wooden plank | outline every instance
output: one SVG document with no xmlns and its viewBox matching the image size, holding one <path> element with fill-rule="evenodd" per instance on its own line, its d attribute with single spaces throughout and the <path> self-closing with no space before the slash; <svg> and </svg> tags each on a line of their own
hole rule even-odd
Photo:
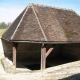
<svg viewBox="0 0 80 80">
<path fill-rule="evenodd" d="M 45 56 L 47 59 L 48 56 L 54 48 L 52 48 L 54 47 L 50 48 L 47 52 Z"/>
<path fill-rule="evenodd" d="M 17 43 L 13 43 L 12 53 L 13 55 L 13 65 L 15 65 L 15 70 L 16 68 L 16 58 L 17 48 L 18 44 Z"/>
<path fill-rule="evenodd" d="M 41 50 L 41 70 L 46 68 L 46 60 L 45 56 L 46 52 L 46 48 L 44 44 L 43 43 Z"/>
</svg>

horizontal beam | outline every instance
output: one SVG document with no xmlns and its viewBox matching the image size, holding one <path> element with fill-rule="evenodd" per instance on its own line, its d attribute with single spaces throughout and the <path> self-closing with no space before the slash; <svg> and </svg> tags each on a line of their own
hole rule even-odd
<svg viewBox="0 0 80 80">
<path fill-rule="evenodd" d="M 25 43 L 23 42 L 29 43 L 33 43 L 46 44 L 73 44 L 78 43 L 76 44 L 80 43 L 80 41 L 75 42 L 71 41 L 33 41 L 29 40 L 31 41 L 27 40 L 11 40 L 3 39 L 11 42 L 21 42 Z"/>
</svg>

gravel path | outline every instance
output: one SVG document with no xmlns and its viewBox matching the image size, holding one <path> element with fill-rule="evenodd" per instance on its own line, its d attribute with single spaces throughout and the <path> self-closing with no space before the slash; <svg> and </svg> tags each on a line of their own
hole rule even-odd
<svg viewBox="0 0 80 80">
<path fill-rule="evenodd" d="M 46 70 L 41 71 L 37 70 L 38 71 L 33 71 L 22 73 L 11 74 L 7 73 L 3 74 L 0 74 L 0 80 L 19 80 L 17 79 L 22 80 L 59 80 L 57 79 L 62 80 L 80 80 L 80 61 L 76 61 L 76 62 L 69 63 L 57 66 L 45 69 Z"/>
</svg>

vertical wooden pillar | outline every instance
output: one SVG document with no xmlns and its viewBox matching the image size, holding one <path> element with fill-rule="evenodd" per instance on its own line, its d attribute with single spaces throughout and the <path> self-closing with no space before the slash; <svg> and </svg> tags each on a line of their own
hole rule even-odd
<svg viewBox="0 0 80 80">
<path fill-rule="evenodd" d="M 45 57 L 46 51 L 46 47 L 43 43 L 41 49 L 41 70 L 46 68 L 46 55 Z"/>
<path fill-rule="evenodd" d="M 16 56 L 18 43 L 13 43 L 12 53 L 13 55 L 13 64 L 15 67 L 16 70 Z"/>
</svg>

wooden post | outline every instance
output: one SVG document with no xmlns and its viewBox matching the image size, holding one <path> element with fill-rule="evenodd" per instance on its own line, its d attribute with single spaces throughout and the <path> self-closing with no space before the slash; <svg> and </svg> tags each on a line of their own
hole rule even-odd
<svg viewBox="0 0 80 80">
<path fill-rule="evenodd" d="M 52 48 L 56 45 L 52 45 L 52 46 L 46 53 L 46 45 L 42 44 L 41 51 L 41 70 L 46 68 L 46 59 L 51 52 L 54 48 Z"/>
<path fill-rule="evenodd" d="M 13 43 L 12 53 L 13 55 L 13 65 L 15 65 L 15 70 L 16 68 L 16 56 L 17 48 L 18 44 L 17 43 Z"/>
<path fill-rule="evenodd" d="M 46 48 L 44 44 L 42 44 L 41 51 L 41 70 L 46 68 L 46 57 L 45 56 L 46 52 Z"/>
</svg>

